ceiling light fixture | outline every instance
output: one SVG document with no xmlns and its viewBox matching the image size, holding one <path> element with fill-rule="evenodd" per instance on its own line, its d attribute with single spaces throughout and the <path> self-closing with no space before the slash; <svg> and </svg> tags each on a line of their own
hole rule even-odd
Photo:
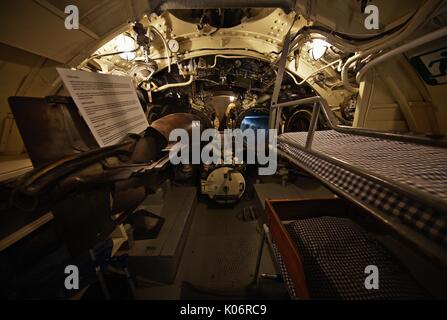
<svg viewBox="0 0 447 320">
<path fill-rule="evenodd" d="M 135 50 L 135 42 L 131 37 L 124 35 L 118 35 L 120 36 L 116 37 L 114 41 L 118 51 L 122 52 L 124 52 L 119 54 L 120 57 L 126 60 L 131 60 L 135 59 L 136 55 L 136 53 L 131 51 Z"/>
<path fill-rule="evenodd" d="M 313 60 L 318 60 L 324 56 L 327 50 L 327 49 L 330 45 L 330 44 L 323 40 L 319 39 L 314 39 L 310 44 L 310 49 L 309 53 Z"/>
</svg>

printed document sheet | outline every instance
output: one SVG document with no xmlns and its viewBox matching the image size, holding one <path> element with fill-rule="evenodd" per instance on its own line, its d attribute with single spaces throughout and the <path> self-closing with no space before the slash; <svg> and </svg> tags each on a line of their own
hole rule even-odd
<svg viewBox="0 0 447 320">
<path fill-rule="evenodd" d="M 129 133 L 142 133 L 149 125 L 138 98 L 134 87 L 130 78 L 126 77 L 88 72 L 83 71 L 57 68 L 58 72 L 82 115 L 98 143 L 102 147 L 112 145 L 118 142 Z"/>
</svg>

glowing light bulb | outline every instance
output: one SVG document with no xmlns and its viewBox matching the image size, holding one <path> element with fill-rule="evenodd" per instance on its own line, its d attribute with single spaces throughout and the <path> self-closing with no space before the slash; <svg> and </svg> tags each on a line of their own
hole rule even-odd
<svg viewBox="0 0 447 320">
<path fill-rule="evenodd" d="M 116 37 L 114 41 L 118 51 L 122 52 L 124 52 L 119 54 L 120 57 L 127 60 L 131 60 L 135 59 L 136 55 L 136 53 L 131 51 L 135 50 L 135 41 L 131 38 L 127 36 L 123 35 L 118 35 L 120 36 Z"/>
<path fill-rule="evenodd" d="M 232 96 L 229 97 L 230 102 L 234 102 L 236 99 L 236 97 Z"/>
<path fill-rule="evenodd" d="M 310 50 L 310 54 L 313 60 L 318 60 L 324 56 L 327 50 L 327 49 L 330 45 L 330 44 L 323 40 L 319 39 L 314 39 L 310 45 L 311 49 Z"/>
</svg>

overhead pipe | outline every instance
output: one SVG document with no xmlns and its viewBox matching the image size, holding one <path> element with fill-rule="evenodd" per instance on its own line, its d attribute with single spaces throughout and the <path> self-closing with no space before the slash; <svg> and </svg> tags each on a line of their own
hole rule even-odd
<svg viewBox="0 0 447 320">
<path fill-rule="evenodd" d="M 378 57 L 370 62 L 361 69 L 357 75 L 356 79 L 359 84 L 364 77 L 367 72 L 372 68 L 380 64 L 393 58 L 398 55 L 422 45 L 447 36 L 447 27 L 445 27 L 425 35 L 404 45 L 398 47 Z"/>
<path fill-rule="evenodd" d="M 192 84 L 193 80 L 194 80 L 194 76 L 191 75 L 188 81 L 184 82 L 178 83 L 167 84 L 157 88 L 153 89 L 152 92 L 159 92 L 172 88 L 187 86 L 191 84 Z"/>
<path fill-rule="evenodd" d="M 252 8 L 282 8 L 288 14 L 296 8 L 296 0 L 222 0 L 218 1 L 200 0 L 157 0 L 155 1 L 151 1 L 151 7 L 157 11 L 162 11 L 183 9 L 209 9 Z"/>
<path fill-rule="evenodd" d="M 171 63 L 172 65 L 171 58 L 171 53 L 168 47 L 167 41 L 163 35 L 158 29 L 153 26 L 149 26 L 149 30 L 152 31 L 161 38 L 162 41 L 164 45 L 165 51 L 167 55 L 168 63 L 168 71 L 170 74 L 171 70 Z"/>
<path fill-rule="evenodd" d="M 437 0 L 428 0 L 418 11 L 404 29 L 384 40 L 378 40 L 378 43 L 374 42 L 374 46 L 365 49 L 361 52 L 356 54 L 347 60 L 342 69 L 341 77 L 344 87 L 351 92 L 356 93 L 360 90 L 358 87 L 352 85 L 349 81 L 348 71 L 355 62 L 370 55 L 390 47 L 399 43 L 416 31 L 426 20 L 431 14 L 434 8 L 438 7 L 441 1 Z"/>
</svg>

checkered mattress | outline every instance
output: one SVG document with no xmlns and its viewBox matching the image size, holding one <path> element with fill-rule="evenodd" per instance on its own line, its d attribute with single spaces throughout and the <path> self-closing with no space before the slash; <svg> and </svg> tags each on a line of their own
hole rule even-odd
<svg viewBox="0 0 447 320">
<path fill-rule="evenodd" d="M 418 192 L 429 194 L 447 203 L 447 149 L 353 135 L 336 132 L 337 131 L 319 131 L 315 133 L 312 150 L 333 158 L 370 174 L 384 177 L 390 181 L 396 181 Z M 370 207 L 375 208 L 384 214 L 398 219 L 402 223 L 428 238 L 444 246 L 447 246 L 447 210 L 443 210 L 433 207 L 419 199 L 391 190 L 383 185 L 359 175 L 336 163 L 330 162 L 303 150 L 307 134 L 306 132 L 282 134 L 279 138 L 278 148 L 290 156 L 304 167 L 311 171 L 318 177 Z"/>
<path fill-rule="evenodd" d="M 305 273 L 308 290 L 312 299 L 333 299 L 354 300 L 377 299 L 425 299 L 430 297 L 415 281 L 405 268 L 396 259 L 391 256 L 387 250 L 378 243 L 370 238 L 361 228 L 352 221 L 344 218 L 326 217 L 322 217 L 295 221 L 285 225 L 301 256 Z M 378 289 L 366 289 L 365 281 L 369 274 L 365 273 L 366 266 L 377 266 L 379 274 Z M 284 264 L 281 255 L 275 248 L 275 254 L 284 280 L 292 297 L 296 296 L 295 291 Z"/>
</svg>

